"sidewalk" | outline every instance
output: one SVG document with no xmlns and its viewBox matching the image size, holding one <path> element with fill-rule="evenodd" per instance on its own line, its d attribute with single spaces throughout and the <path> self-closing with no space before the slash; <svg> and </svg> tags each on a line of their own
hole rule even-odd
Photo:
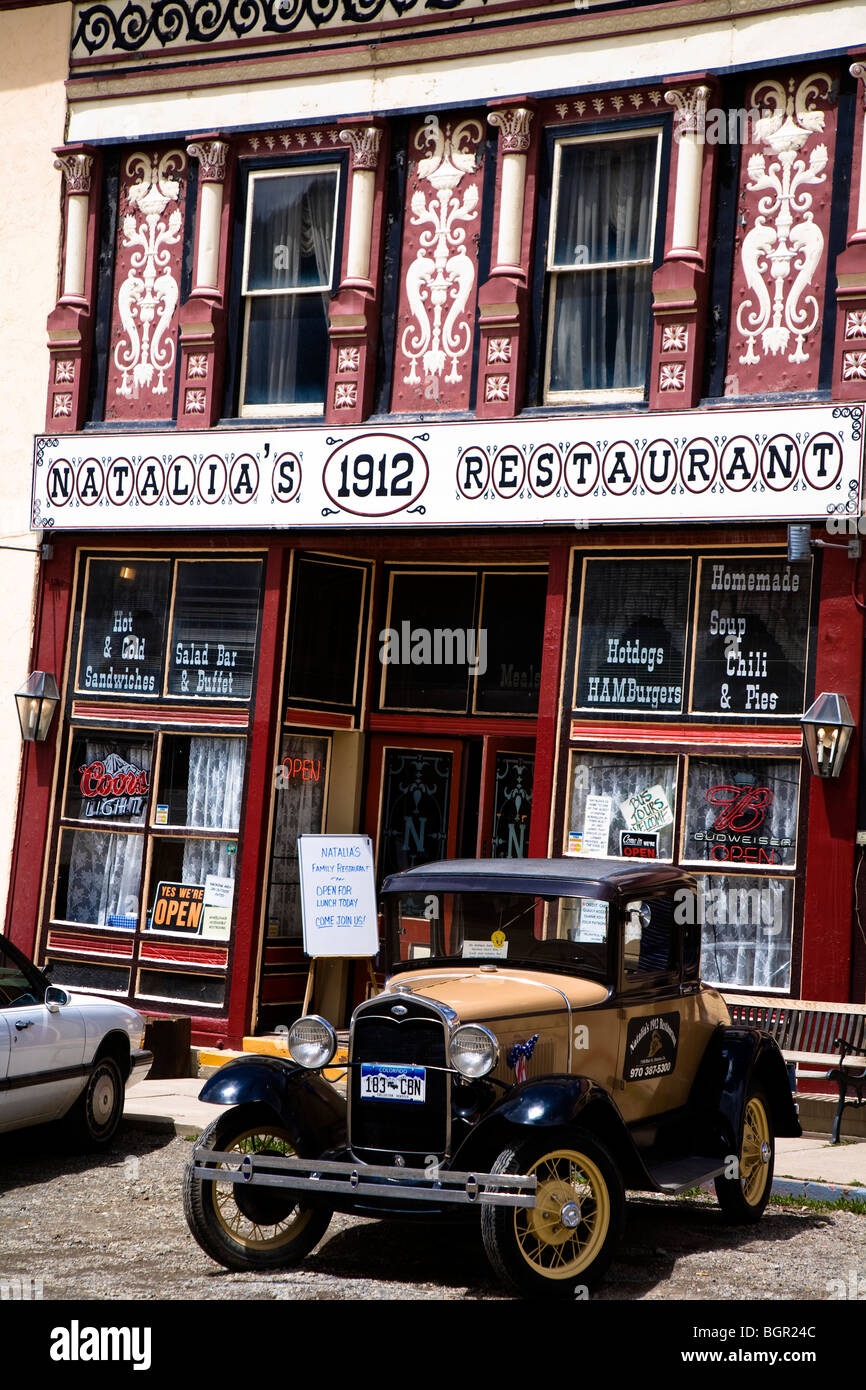
<svg viewBox="0 0 866 1390">
<path fill-rule="evenodd" d="M 843 1142 L 837 1146 L 830 1145 L 828 1134 L 804 1134 L 801 1139 L 781 1138 L 777 1143 L 773 1193 L 786 1196 L 804 1196 L 818 1200 L 837 1201 L 847 1197 L 866 1202 L 866 1140 L 845 1141 L 843 1132 Z M 180 1137 L 197 1135 L 220 1114 L 221 1107 L 197 1100 L 205 1081 L 197 1077 L 165 1080 L 146 1080 L 131 1088 L 126 1097 L 124 1118 L 131 1125 L 173 1132 Z"/>
</svg>

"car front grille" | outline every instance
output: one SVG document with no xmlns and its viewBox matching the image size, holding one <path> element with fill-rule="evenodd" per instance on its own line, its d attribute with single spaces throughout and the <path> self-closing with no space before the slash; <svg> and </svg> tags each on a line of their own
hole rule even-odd
<svg viewBox="0 0 866 1390">
<path fill-rule="evenodd" d="M 450 1077 L 446 1070 L 446 1023 L 436 1009 L 407 995 L 388 995 L 385 999 L 373 1001 L 356 1014 L 351 1038 L 349 1098 L 349 1138 L 352 1151 L 368 1161 L 382 1162 L 382 1154 L 404 1156 L 407 1163 L 422 1162 L 429 1155 L 440 1157 L 447 1151 L 449 1137 Z M 361 1098 L 361 1063 L 425 1067 L 425 1102 Z M 407 1011 L 403 1017 L 392 1016 L 393 1006 L 402 1006 Z"/>
</svg>

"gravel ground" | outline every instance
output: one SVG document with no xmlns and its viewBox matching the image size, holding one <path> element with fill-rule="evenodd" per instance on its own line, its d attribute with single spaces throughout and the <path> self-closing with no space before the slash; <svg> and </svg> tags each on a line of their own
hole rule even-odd
<svg viewBox="0 0 866 1390">
<path fill-rule="evenodd" d="M 336 1215 L 322 1243 L 297 1271 L 268 1275 L 232 1274 L 215 1265 L 190 1237 L 181 1208 L 181 1175 L 192 1149 L 189 1141 L 126 1127 L 110 1155 L 95 1157 L 69 1151 L 51 1130 L 28 1131 L 0 1137 L 0 1282 L 16 1275 L 42 1280 L 43 1299 L 97 1300 L 138 1298 L 145 1287 L 154 1300 L 501 1300 L 504 1296 L 490 1273 L 476 1228 L 433 1224 L 378 1222 Z M 866 1296 L 866 1217 L 846 1212 L 827 1213 L 772 1206 L 755 1229 L 725 1227 L 712 1199 L 629 1198 L 626 1231 L 616 1260 L 594 1301 L 641 1300 L 825 1300 L 856 1278 L 861 1297 Z"/>
</svg>

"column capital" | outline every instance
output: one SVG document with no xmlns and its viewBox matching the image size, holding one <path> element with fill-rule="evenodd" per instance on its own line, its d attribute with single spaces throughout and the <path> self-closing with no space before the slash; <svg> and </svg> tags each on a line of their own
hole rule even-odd
<svg viewBox="0 0 866 1390">
<path fill-rule="evenodd" d="M 862 104 L 866 109 L 866 59 L 861 59 L 850 65 L 849 70 L 850 75 L 856 79 L 861 85 L 860 95 Z"/>
<path fill-rule="evenodd" d="M 500 130 L 500 145 L 504 153 L 517 153 L 526 154 L 530 146 L 530 127 L 534 112 L 527 106 L 509 106 L 489 112 L 487 118 L 488 123 Z"/>
<path fill-rule="evenodd" d="M 339 139 L 343 143 L 352 147 L 352 170 L 375 171 L 378 165 L 381 142 L 383 132 L 380 126 L 352 126 L 340 128 Z"/>
<path fill-rule="evenodd" d="M 53 167 L 63 173 L 65 186 L 67 194 L 90 194 L 94 154 L 88 148 L 60 146 L 52 151 L 56 156 Z"/>
<path fill-rule="evenodd" d="M 186 146 L 187 155 L 198 160 L 200 168 L 200 177 L 203 182 L 224 183 L 226 174 L 226 162 L 230 146 L 228 141 L 209 135 L 190 138 Z"/>
<path fill-rule="evenodd" d="M 676 135 L 699 134 L 705 130 L 707 105 L 711 92 L 711 86 L 704 84 L 690 86 L 669 88 L 664 95 L 664 102 L 675 109 Z"/>
</svg>

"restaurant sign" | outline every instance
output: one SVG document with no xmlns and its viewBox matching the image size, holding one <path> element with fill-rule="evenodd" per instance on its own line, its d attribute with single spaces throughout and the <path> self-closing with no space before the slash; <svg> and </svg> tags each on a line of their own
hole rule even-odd
<svg viewBox="0 0 866 1390">
<path fill-rule="evenodd" d="M 365 426 L 120 434 L 36 438 L 32 510 L 33 529 L 81 530 L 259 528 L 431 527 L 625 523 L 632 522 L 814 519 L 841 512 L 859 512 L 864 407 L 855 405 L 716 410 L 686 414 L 558 417 L 528 421 L 421 423 L 386 429 Z"/>
</svg>

